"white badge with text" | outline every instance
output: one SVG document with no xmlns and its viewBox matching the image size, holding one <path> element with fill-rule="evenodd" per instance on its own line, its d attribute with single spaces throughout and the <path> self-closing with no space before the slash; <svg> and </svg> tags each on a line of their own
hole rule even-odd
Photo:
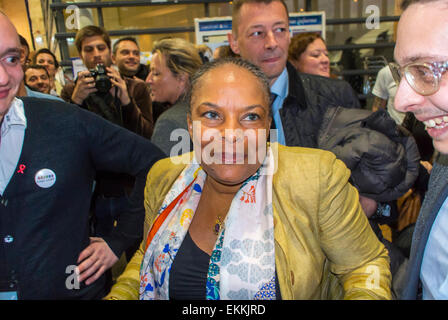
<svg viewBox="0 0 448 320">
<path fill-rule="evenodd" d="M 50 169 L 41 169 L 36 173 L 35 178 L 35 182 L 39 187 L 44 188 L 49 188 L 53 186 L 55 184 L 56 180 L 56 174 Z"/>
</svg>

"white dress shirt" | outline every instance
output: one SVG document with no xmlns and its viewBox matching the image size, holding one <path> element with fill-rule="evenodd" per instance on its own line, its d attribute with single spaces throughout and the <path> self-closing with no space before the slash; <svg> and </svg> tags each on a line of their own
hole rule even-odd
<svg viewBox="0 0 448 320">
<path fill-rule="evenodd" d="M 431 229 L 425 249 L 422 264 L 420 277 L 422 281 L 423 289 L 423 299 L 428 300 L 438 299 L 444 300 L 448 300 L 448 216 L 448 197 L 444 202 L 435 220 Z"/>
<path fill-rule="evenodd" d="M 25 131 L 27 123 L 24 111 L 23 101 L 16 98 L 14 98 L 9 109 L 4 118 L 0 128 L 0 195 L 3 195 L 4 192 L 17 167 L 23 145 Z"/>
</svg>

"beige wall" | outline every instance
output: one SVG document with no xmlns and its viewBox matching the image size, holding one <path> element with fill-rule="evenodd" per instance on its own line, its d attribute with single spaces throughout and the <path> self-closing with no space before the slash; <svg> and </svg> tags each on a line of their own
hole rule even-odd
<svg viewBox="0 0 448 320">
<path fill-rule="evenodd" d="M 19 34 L 21 34 L 28 42 L 30 46 L 30 50 L 33 50 L 31 37 L 28 19 L 26 10 L 25 1 L 21 0 L 0 0 L 0 8 L 9 18 L 15 26 Z"/>
<path fill-rule="evenodd" d="M 33 45 L 32 36 L 35 40 L 35 42 L 36 50 L 47 46 L 46 37 L 46 31 L 44 25 L 41 4 L 41 0 L 28 0 L 31 22 L 32 23 L 33 35 L 31 34 L 27 12 L 25 2 L 24 0 L 0 0 L 0 9 L 9 17 L 16 28 L 19 34 L 23 36 L 28 42 L 31 52 L 34 50 Z M 41 43 L 36 40 L 42 39 Z"/>
<path fill-rule="evenodd" d="M 395 0 L 395 9 L 394 14 L 397 15 L 401 15 L 402 11 L 401 13 L 400 5 L 402 1 L 403 0 Z M 398 23 L 396 21 L 394 24 L 394 29 L 393 40 L 396 41 L 396 36 Z"/>
<path fill-rule="evenodd" d="M 41 0 L 28 0 L 29 5 L 30 17 L 32 22 L 33 36 L 35 40 L 36 50 L 47 47 L 47 40 L 45 27 L 43 17 L 42 7 L 41 4 Z M 42 40 L 38 41 L 38 36 Z"/>
</svg>

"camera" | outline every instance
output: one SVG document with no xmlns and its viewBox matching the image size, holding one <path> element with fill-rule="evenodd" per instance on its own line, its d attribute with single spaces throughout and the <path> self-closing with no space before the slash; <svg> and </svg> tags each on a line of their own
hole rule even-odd
<svg viewBox="0 0 448 320">
<path fill-rule="evenodd" d="M 105 94 L 110 91 L 111 86 L 111 82 L 108 76 L 107 77 L 107 72 L 105 67 L 103 64 L 99 64 L 93 69 L 88 70 L 90 71 L 91 75 L 95 80 L 95 86 L 97 89 L 99 93 Z"/>
</svg>

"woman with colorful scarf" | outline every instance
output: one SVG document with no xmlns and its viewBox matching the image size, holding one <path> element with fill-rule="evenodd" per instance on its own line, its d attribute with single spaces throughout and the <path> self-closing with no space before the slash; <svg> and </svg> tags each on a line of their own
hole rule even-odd
<svg viewBox="0 0 448 320">
<path fill-rule="evenodd" d="M 372 231 L 360 206 L 357 190 L 348 182 L 351 173 L 332 153 L 322 150 L 283 146 L 267 142 L 271 120 L 269 83 L 264 74 L 250 63 L 236 59 L 222 59 L 202 66 L 192 79 L 188 126 L 194 145 L 194 152 L 159 161 L 150 170 L 145 191 L 145 237 L 140 247 L 105 299 L 210 299 L 391 299 L 390 286 L 391 278 L 387 252 Z"/>
</svg>

